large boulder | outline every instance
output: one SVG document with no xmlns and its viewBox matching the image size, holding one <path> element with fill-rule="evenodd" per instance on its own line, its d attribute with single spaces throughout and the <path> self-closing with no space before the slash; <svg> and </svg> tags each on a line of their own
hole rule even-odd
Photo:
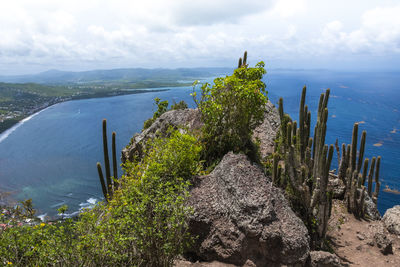
<svg viewBox="0 0 400 267">
<path fill-rule="evenodd" d="M 400 205 L 397 205 L 387 210 L 384 215 L 382 219 L 385 226 L 390 233 L 400 236 Z"/>
<path fill-rule="evenodd" d="M 190 192 L 189 203 L 194 209 L 194 213 L 190 218 L 189 224 L 191 233 L 198 236 L 197 243 L 192 252 L 196 255 L 199 260 L 210 261 L 218 261 L 242 266 L 247 262 L 252 262 L 257 266 L 304 265 L 309 255 L 309 236 L 306 228 L 302 221 L 297 217 L 291 209 L 281 190 L 273 186 L 269 178 L 265 176 L 260 167 L 251 163 L 244 154 L 234 154 L 229 152 L 209 175 L 193 178 L 193 187 Z"/>
<path fill-rule="evenodd" d="M 280 128 L 280 119 L 278 111 L 272 103 L 268 101 L 264 118 L 264 120 L 253 132 L 253 141 L 259 142 L 260 146 L 260 153 L 262 158 L 265 158 L 274 152 L 274 141 L 278 132 Z"/>
</svg>

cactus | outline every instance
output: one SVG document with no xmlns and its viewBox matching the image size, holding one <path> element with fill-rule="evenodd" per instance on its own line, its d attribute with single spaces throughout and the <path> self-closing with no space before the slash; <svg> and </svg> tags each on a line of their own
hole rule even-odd
<svg viewBox="0 0 400 267">
<path fill-rule="evenodd" d="M 356 168 L 356 162 L 357 150 L 358 132 L 358 123 L 355 123 L 353 128 L 352 139 L 351 152 L 350 159 L 350 163 L 351 171 L 353 172 Z"/>
<path fill-rule="evenodd" d="M 361 135 L 360 146 L 360 150 L 357 152 L 358 134 L 358 122 L 353 125 L 352 141 L 351 145 L 347 145 L 347 150 L 345 144 L 342 144 L 342 152 L 338 173 L 338 177 L 343 181 L 346 186 L 345 195 L 349 212 L 353 213 L 357 217 L 364 217 L 364 202 L 365 198 L 364 194 L 368 194 L 376 204 L 380 189 L 379 174 L 379 169 L 381 157 L 376 158 L 372 157 L 370 168 L 369 165 L 369 158 L 364 159 L 365 146 L 366 140 L 366 131 L 363 131 Z M 372 192 L 373 187 L 374 173 L 375 175 L 375 191 Z M 367 181 L 367 186 L 364 185 Z M 362 168 L 362 174 L 360 172 Z"/>
<path fill-rule="evenodd" d="M 380 166 L 381 156 L 378 156 L 376 164 L 375 181 L 375 190 L 372 198 L 375 204 L 377 204 L 377 201 L 379 194 L 380 187 L 381 183 L 379 181 L 379 176 Z"/>
<path fill-rule="evenodd" d="M 310 138 L 310 132 L 311 114 L 308 108 L 305 104 L 306 92 L 306 88 L 304 85 L 301 98 L 299 117 L 299 121 L 291 121 L 290 117 L 283 112 L 283 102 L 282 97 L 279 101 L 279 113 L 282 121 L 280 133 L 283 151 L 276 151 L 283 153 L 282 157 L 284 161 L 284 175 L 278 173 L 279 167 L 279 159 L 278 155 L 274 154 L 273 159 L 273 180 L 276 185 L 283 187 L 290 186 L 293 193 L 294 202 L 301 203 L 302 209 L 306 211 L 303 215 L 306 222 L 309 228 L 315 227 L 313 222 L 317 222 L 316 229 L 310 229 L 310 232 L 318 236 L 312 240 L 321 241 L 325 238 L 332 205 L 332 193 L 327 190 L 329 173 L 334 150 L 334 145 L 329 146 L 325 145 L 326 126 L 328 115 L 327 107 L 329 94 L 329 88 L 325 93 L 321 95 L 318 113 L 318 119 L 314 134 L 314 138 Z M 317 246 L 322 246 L 324 242 L 313 244 Z M 283 182 L 287 179 L 288 185 Z"/>
<path fill-rule="evenodd" d="M 243 65 L 246 66 L 247 64 L 247 51 L 244 52 L 243 61 Z"/>
<path fill-rule="evenodd" d="M 108 192 L 112 191 L 112 184 L 110 166 L 108 150 L 107 135 L 107 123 L 106 119 L 103 119 L 102 126 L 103 142 L 104 162 L 105 166 L 105 170 L 107 185 L 107 190 Z"/>
<path fill-rule="evenodd" d="M 239 58 L 238 64 L 238 68 L 240 68 L 242 65 L 242 58 Z"/>
<path fill-rule="evenodd" d="M 118 182 L 117 178 L 118 178 L 117 164 L 116 151 L 116 132 L 112 132 L 112 146 L 113 164 L 113 179 L 114 189 L 117 189 L 119 185 Z"/>
<path fill-rule="evenodd" d="M 283 100 L 282 96 L 279 100 L 279 107 L 278 109 L 280 117 L 280 119 L 282 122 L 284 117 L 283 106 Z"/>
<path fill-rule="evenodd" d="M 278 170 L 279 156 L 276 152 L 274 155 L 273 153 L 273 166 L 272 179 L 273 183 L 277 184 L 279 181 L 278 182 L 279 177 L 278 175 L 279 171 Z"/>
<path fill-rule="evenodd" d="M 112 148 L 113 168 L 113 172 L 114 176 L 111 177 L 110 165 L 108 152 L 107 133 L 107 122 L 104 118 L 102 123 L 103 145 L 104 158 L 105 168 L 105 173 L 106 175 L 105 179 L 103 173 L 100 162 L 97 162 L 97 168 L 102 189 L 104 197 L 107 201 L 111 199 L 115 190 L 118 188 L 117 164 L 116 151 L 116 146 L 115 142 L 116 134 L 114 131 L 112 134 Z"/>
<path fill-rule="evenodd" d="M 362 135 L 360 143 L 360 148 L 358 161 L 357 166 L 357 171 L 360 172 L 362 165 L 363 162 L 362 162 L 364 155 L 365 147 L 366 137 L 366 133 L 365 129 L 362 133 Z"/>
<path fill-rule="evenodd" d="M 102 170 L 101 165 L 98 161 L 97 164 L 97 168 L 100 181 L 102 187 L 102 191 L 104 196 L 106 200 L 108 199 L 107 192 L 107 188 L 105 184 L 104 178 Z"/>
<path fill-rule="evenodd" d="M 238 64 L 238 68 L 245 67 L 247 67 L 247 51 L 245 51 L 243 57 L 244 58 L 239 58 Z"/>
</svg>

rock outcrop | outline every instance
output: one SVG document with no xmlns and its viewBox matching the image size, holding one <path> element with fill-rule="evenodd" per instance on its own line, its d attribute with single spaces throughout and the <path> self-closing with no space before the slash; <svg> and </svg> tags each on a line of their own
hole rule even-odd
<svg viewBox="0 0 400 267">
<path fill-rule="evenodd" d="M 182 127 L 192 131 L 200 130 L 204 123 L 201 120 L 201 115 L 198 109 L 184 109 L 182 110 L 172 110 L 163 114 L 148 128 L 133 137 L 130 145 L 123 149 L 121 159 L 123 163 L 128 160 L 132 161 L 135 156 L 141 157 L 145 145 L 148 140 L 157 136 L 165 136 L 170 126 L 175 128 Z M 274 140 L 279 129 L 280 125 L 280 121 L 278 112 L 272 103 L 268 101 L 263 123 L 254 130 L 253 137 L 253 141 L 258 141 L 260 145 L 260 153 L 263 159 L 264 158 L 273 152 L 274 146 Z"/>
<path fill-rule="evenodd" d="M 187 128 L 189 130 L 197 130 L 201 128 L 203 124 L 201 120 L 201 116 L 200 112 L 196 109 L 183 109 L 181 110 L 173 110 L 166 112 L 159 117 L 151 126 L 140 133 L 135 135 L 131 140 L 131 144 L 122 150 L 122 156 L 121 158 L 122 162 L 126 162 L 127 160 L 132 161 L 134 157 L 141 157 L 144 149 L 144 147 L 148 140 L 154 138 L 158 136 L 166 136 L 167 132 L 170 127 L 176 128 L 183 127 Z"/>
<path fill-rule="evenodd" d="M 320 251 L 314 251 L 310 252 L 310 266 L 313 267 L 341 267 L 344 265 L 342 265 L 338 256 L 334 254 L 328 253 L 330 252 Z"/>
<path fill-rule="evenodd" d="M 269 100 L 266 106 L 266 110 L 263 123 L 256 128 L 253 132 L 253 142 L 259 142 L 260 146 L 260 154 L 263 159 L 274 152 L 274 141 L 278 132 L 280 128 L 280 121 L 279 114 L 277 110 L 273 104 Z"/>
<path fill-rule="evenodd" d="M 379 249 L 380 249 L 381 253 L 385 255 L 389 254 L 393 254 L 393 241 L 388 232 L 382 225 L 383 224 L 379 224 L 378 227 L 376 227 L 374 236 L 373 237 L 374 242 Z"/>
<path fill-rule="evenodd" d="M 194 208 L 194 213 L 189 222 L 191 233 L 198 236 L 197 243 L 193 252 L 200 260 L 211 261 L 218 261 L 242 266 L 247 262 L 252 262 L 257 266 L 274 266 L 304 264 L 309 256 L 309 238 L 307 230 L 304 224 L 294 213 L 291 209 L 281 190 L 273 186 L 270 179 L 266 177 L 258 166 L 252 164 L 245 155 L 228 153 L 214 170 L 208 175 L 194 178 L 188 204 Z"/>
<path fill-rule="evenodd" d="M 369 219 L 374 220 L 380 220 L 381 218 L 381 216 L 377 207 L 377 205 L 368 194 L 367 192 L 364 192 L 365 196 L 364 203 L 364 210 L 365 214 Z"/>
<path fill-rule="evenodd" d="M 387 210 L 384 215 L 382 219 L 384 223 L 385 226 L 390 233 L 400 236 L 400 205 L 397 205 Z"/>
</svg>

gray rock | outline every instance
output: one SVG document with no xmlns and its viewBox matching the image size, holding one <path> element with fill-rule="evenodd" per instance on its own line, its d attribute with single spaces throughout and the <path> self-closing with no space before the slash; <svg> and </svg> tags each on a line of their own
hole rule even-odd
<svg viewBox="0 0 400 267">
<path fill-rule="evenodd" d="M 341 179 L 338 178 L 336 174 L 330 173 L 329 176 L 328 186 L 328 190 L 332 190 L 334 199 L 343 199 L 346 187 Z"/>
<path fill-rule="evenodd" d="M 274 141 L 278 132 L 280 128 L 280 120 L 278 111 L 272 103 L 269 100 L 266 106 L 265 118 L 262 124 L 257 127 L 253 132 L 253 142 L 259 142 L 260 146 L 260 153 L 263 160 L 268 156 L 274 152 Z"/>
<path fill-rule="evenodd" d="M 170 127 L 176 128 L 181 127 L 185 127 L 189 130 L 193 130 L 200 129 L 203 124 L 201 120 L 200 112 L 196 109 L 185 109 L 181 110 L 172 110 L 165 113 L 160 116 L 151 126 L 140 133 L 135 135 L 131 140 L 131 144 L 122 150 L 122 154 L 121 159 L 124 164 L 127 160 L 132 161 L 134 157 L 141 157 L 144 149 L 145 145 L 149 139 L 153 139 L 157 136 L 166 136 L 167 132 Z"/>
<path fill-rule="evenodd" d="M 387 210 L 384 215 L 382 219 L 385 226 L 390 233 L 400 236 L 400 205 L 397 205 Z"/>
<path fill-rule="evenodd" d="M 194 178 L 188 204 L 194 208 L 194 212 L 189 221 L 191 233 L 198 236 L 197 243 L 192 252 L 201 260 L 210 261 L 218 261 L 242 266 L 249 260 L 257 266 L 272 266 L 304 264 L 309 256 L 309 237 L 306 227 L 290 208 L 280 189 L 274 187 L 258 166 L 252 164 L 244 154 L 234 154 L 230 152 L 226 155 L 215 169 L 208 175 Z"/>
<path fill-rule="evenodd" d="M 310 254 L 311 263 L 310 266 L 313 267 L 339 267 L 343 266 L 338 256 L 335 255 L 328 252 L 322 251 L 311 251 Z"/>
<path fill-rule="evenodd" d="M 386 229 L 381 225 L 379 225 L 376 229 L 376 231 L 373 238 L 374 240 L 374 242 L 380 250 L 382 254 L 386 255 L 389 254 L 393 254 L 393 248 L 392 246 L 393 242 L 389 235 L 390 234 L 385 231 Z"/>
<path fill-rule="evenodd" d="M 381 219 L 381 215 L 380 214 L 376 204 L 375 204 L 372 199 L 368 194 L 366 190 L 365 192 L 365 196 L 364 207 L 365 215 L 366 215 L 372 220 L 379 220 Z"/>
</svg>

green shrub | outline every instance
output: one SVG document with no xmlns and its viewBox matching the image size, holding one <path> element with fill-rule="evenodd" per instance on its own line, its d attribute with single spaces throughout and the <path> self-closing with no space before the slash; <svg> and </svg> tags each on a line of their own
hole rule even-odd
<svg viewBox="0 0 400 267">
<path fill-rule="evenodd" d="M 203 131 L 203 137 L 205 156 L 208 162 L 212 161 L 221 157 L 229 151 L 248 153 L 255 148 L 251 141 L 252 130 L 263 121 L 265 109 L 265 105 L 267 101 L 265 85 L 261 80 L 263 76 L 266 72 L 264 68 L 264 63 L 260 62 L 253 68 L 248 68 L 247 65 L 239 68 L 234 71 L 233 75 L 222 78 L 215 79 L 213 87 L 206 83 L 201 87 L 201 98 L 197 100 L 196 91 L 192 94 L 199 109 L 202 115 L 202 119 L 205 124 Z"/>
<path fill-rule="evenodd" d="M 51 224 L 45 223 L 41 223 L 34 226 L 22 225 L 9 223 L 8 228 L 0 231 L 0 265 L 5 266 L 78 266 L 80 262 L 76 247 L 77 242 L 74 223 L 70 218 L 63 222 Z"/>
<path fill-rule="evenodd" d="M 177 110 L 184 109 L 188 108 L 188 106 L 186 102 L 182 100 L 181 101 L 177 103 L 175 101 L 173 105 L 172 104 L 170 110 Z"/>
<path fill-rule="evenodd" d="M 81 248 L 87 255 L 83 257 L 88 259 L 95 264 L 115 266 L 125 265 L 142 266 L 171 266 L 174 259 L 192 242 L 192 238 L 187 231 L 187 218 L 192 210 L 184 204 L 188 194 L 189 178 L 201 170 L 201 165 L 199 159 L 201 148 L 197 143 L 196 138 L 189 134 L 182 133 L 177 130 L 172 132 L 169 138 L 159 138 L 149 142 L 144 158 L 140 162 L 126 163 L 124 166 L 126 174 L 121 178 L 121 188 L 115 192 L 114 197 L 107 206 L 101 206 L 81 216 L 79 227 L 81 233 Z"/>
</svg>

